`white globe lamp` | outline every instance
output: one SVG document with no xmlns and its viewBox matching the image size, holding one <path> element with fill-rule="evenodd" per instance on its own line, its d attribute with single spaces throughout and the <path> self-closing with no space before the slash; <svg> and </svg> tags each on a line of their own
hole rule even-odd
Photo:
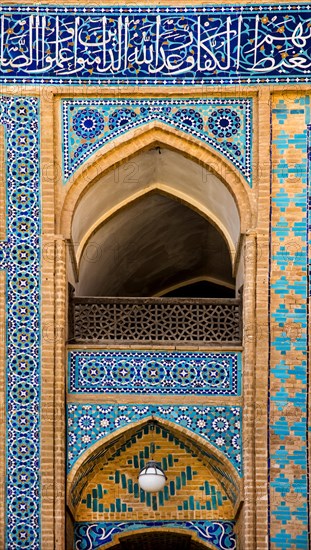
<svg viewBox="0 0 311 550">
<path fill-rule="evenodd" d="M 166 483 L 167 478 L 159 463 L 153 460 L 146 463 L 145 465 L 141 470 L 138 476 L 138 482 L 140 486 L 144 491 L 152 493 L 161 491 L 164 487 Z"/>
</svg>

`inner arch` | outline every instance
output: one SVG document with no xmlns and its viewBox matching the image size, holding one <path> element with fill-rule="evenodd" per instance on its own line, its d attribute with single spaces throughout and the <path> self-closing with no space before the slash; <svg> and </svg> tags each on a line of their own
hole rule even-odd
<svg viewBox="0 0 311 550">
<path fill-rule="evenodd" d="M 80 261 L 79 282 L 76 288 L 77 295 L 110 296 L 153 296 L 161 293 L 163 289 L 178 288 L 185 281 L 195 278 L 200 278 L 218 287 L 230 289 L 234 297 L 234 283 L 230 253 L 226 242 L 217 228 L 192 209 L 168 197 L 156 193 L 147 195 L 123 209 L 98 228 L 89 240 Z"/>
<path fill-rule="evenodd" d="M 202 550 L 208 548 L 216 548 L 213 546 L 207 545 L 193 538 L 191 534 L 178 532 L 171 530 L 154 529 L 143 532 L 135 532 L 124 536 L 120 536 L 118 542 L 112 545 L 109 545 L 109 550 L 133 550 L 139 548 L 142 550 L 174 550 L 177 548 L 180 550 Z M 102 550 L 105 548 L 101 546 Z"/>
<path fill-rule="evenodd" d="M 177 192 L 177 196 L 183 195 L 188 196 L 203 207 L 207 207 L 213 214 L 215 220 L 219 220 L 219 224 L 223 225 L 230 236 L 233 243 L 237 243 L 240 230 L 240 222 L 237 207 L 232 196 L 222 181 L 213 173 L 193 160 L 189 159 L 179 152 L 158 146 L 140 152 L 111 171 L 100 176 L 82 197 L 76 209 L 72 225 L 72 238 L 75 243 L 79 243 L 92 224 L 101 217 L 104 212 L 109 212 L 117 205 L 127 200 L 142 190 L 146 192 L 157 184 L 165 184 Z"/>
<path fill-rule="evenodd" d="M 214 174 L 179 152 L 158 146 L 141 152 L 113 170 L 102 175 L 89 187 L 80 199 L 73 216 L 72 233 L 79 280 L 76 285 L 76 296 L 146 296 L 163 295 L 165 289 L 178 289 L 188 280 L 202 280 L 221 288 L 234 289 L 235 283 L 233 275 L 240 236 L 240 221 L 238 211 L 233 197 L 221 180 Z M 216 296 L 222 293 L 216 290 Z"/>
</svg>

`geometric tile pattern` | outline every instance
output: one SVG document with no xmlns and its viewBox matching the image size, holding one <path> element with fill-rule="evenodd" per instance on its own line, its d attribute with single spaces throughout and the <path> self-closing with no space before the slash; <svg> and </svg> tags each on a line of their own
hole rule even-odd
<svg viewBox="0 0 311 550">
<path fill-rule="evenodd" d="M 241 353 L 224 353 L 145 351 L 112 351 L 93 351 L 75 350 L 68 353 L 68 369 L 69 393 L 92 393 L 159 394 L 182 394 L 227 395 L 236 396 L 241 394 Z"/>
<path fill-rule="evenodd" d="M 176 521 L 146 521 L 124 522 L 101 522 L 95 523 L 79 522 L 75 524 L 75 549 L 88 550 L 101 548 L 112 541 L 115 535 L 137 531 L 144 529 L 160 530 L 172 529 L 185 530 L 186 533 L 192 531 L 202 540 L 213 546 L 217 550 L 236 550 L 236 536 L 234 532 L 234 522 L 230 521 L 184 521 Z"/>
<path fill-rule="evenodd" d="M 224 490 L 214 476 L 211 470 L 202 464 L 193 450 L 171 434 L 157 426 L 153 431 L 147 424 L 143 430 L 137 433 L 124 445 L 109 457 L 108 461 L 99 463 L 98 468 L 83 490 L 80 502 L 75 513 L 75 520 L 80 521 L 91 521 L 111 519 L 118 520 L 123 518 L 122 514 L 126 512 L 128 521 L 132 518 L 143 519 L 147 511 L 151 520 L 154 516 L 152 512 L 157 511 L 165 515 L 165 519 L 176 518 L 180 511 L 200 511 L 200 519 L 232 519 L 234 515 L 232 504 Z M 152 495 L 139 488 L 137 477 L 140 470 L 150 458 L 160 463 L 168 478 L 164 490 Z"/>
<path fill-rule="evenodd" d="M 132 99 L 128 98 L 118 99 L 82 99 L 66 99 L 62 101 L 63 139 L 63 173 L 65 182 L 88 157 L 105 144 L 134 128 L 138 128 L 152 121 L 160 121 L 167 125 L 183 131 L 208 144 L 221 153 L 235 165 L 249 183 L 251 183 L 251 141 L 252 127 L 251 114 L 252 100 L 247 98 L 235 99 L 217 99 L 213 98 L 185 99 Z"/>
<path fill-rule="evenodd" d="M 269 474 L 270 534 L 271 548 L 280 550 L 308 548 L 310 543 L 310 516 L 308 508 L 309 481 L 308 460 L 308 274 L 308 220 L 310 204 L 309 189 L 310 174 L 307 170 L 307 153 L 310 157 L 307 140 L 307 128 L 309 109 L 309 96 L 290 100 L 281 100 L 276 104 L 272 114 L 273 141 L 272 158 L 273 167 L 272 182 L 271 239 L 270 302 L 270 347 L 269 430 L 268 446 L 270 470 Z"/>
<path fill-rule="evenodd" d="M 7 214 L 6 241 L 1 243 L 0 252 L 0 269 L 5 269 L 7 274 L 6 299 L 6 437 L 6 515 L 7 537 L 6 546 L 9 550 L 27 548 L 40 549 L 40 426 L 40 279 L 40 188 L 39 155 L 39 99 L 28 97 L 1 97 L 0 103 L 0 122 L 5 128 L 6 152 L 6 194 Z"/>
<path fill-rule="evenodd" d="M 4 17 L 2 21 L 3 33 L 8 36 L 1 43 L 2 71 L 2 82 L 7 83 L 77 84 L 82 83 L 107 86 L 134 85 L 215 85 L 310 81 L 309 19 L 309 6 L 292 4 L 221 5 L 216 1 L 214 5 L 176 6 L 161 5 L 147 6 L 128 5 L 114 6 L 92 6 L 87 3 L 75 6 L 3 6 Z"/>
<path fill-rule="evenodd" d="M 131 423 L 139 421 L 152 416 L 168 420 L 179 426 L 185 427 L 190 431 L 200 436 L 214 446 L 226 456 L 234 466 L 239 474 L 242 475 L 241 452 L 241 407 L 222 406 L 224 407 L 197 405 L 199 406 L 149 405 L 142 404 L 136 405 L 101 405 L 91 404 L 87 405 L 77 404 L 68 404 L 67 409 L 67 448 L 68 473 L 76 461 L 84 452 L 96 442 L 124 426 L 130 427 Z"/>
</svg>

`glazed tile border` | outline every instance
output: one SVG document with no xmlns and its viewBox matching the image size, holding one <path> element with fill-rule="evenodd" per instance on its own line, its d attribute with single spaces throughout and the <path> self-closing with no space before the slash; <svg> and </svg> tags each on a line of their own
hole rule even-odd
<svg viewBox="0 0 311 550">
<path fill-rule="evenodd" d="M 212 353 L 137 351 L 93 351 L 75 350 L 68 352 L 68 391 L 72 394 L 90 393 L 153 394 L 163 395 L 172 394 L 183 394 L 222 395 L 236 396 L 241 394 L 241 353 Z"/>
<path fill-rule="evenodd" d="M 235 523 L 231 521 L 179 521 L 151 521 L 119 522 L 111 522 L 85 523 L 79 522 L 75 524 L 75 546 L 76 550 L 89 550 L 99 548 L 111 542 L 115 535 L 127 533 L 136 532 L 142 529 L 159 529 L 163 530 L 170 529 L 185 529 L 188 534 L 190 531 L 194 532 L 200 539 L 212 545 L 215 549 L 224 550 L 236 550 L 236 536 L 234 532 Z"/>
<path fill-rule="evenodd" d="M 6 270 L 7 279 L 6 294 L 7 309 L 6 314 L 6 471 L 6 546 L 8 550 L 27 548 L 39 550 L 40 546 L 40 341 L 40 266 L 41 244 L 39 236 L 41 232 L 39 153 L 39 102 L 36 98 L 2 97 L 0 120 L 5 127 L 6 167 L 7 240 L 0 245 L 0 268 Z"/>
<path fill-rule="evenodd" d="M 310 126 L 307 130 L 310 97 L 306 96 L 291 102 L 281 99 L 272 113 L 272 128 L 277 128 L 273 142 L 274 148 L 271 198 L 272 196 L 270 291 L 270 370 L 268 436 L 269 544 L 269 548 L 280 550 L 287 548 L 308 548 L 310 543 L 309 478 L 308 461 L 308 396 L 309 388 L 308 371 L 309 351 L 308 347 L 309 329 L 308 295 L 310 294 L 308 232 L 310 204 L 309 187 L 310 183 Z M 294 166 L 291 162 L 289 150 L 294 148 L 301 161 Z M 294 191 L 288 178 L 292 174 L 296 176 Z M 301 117 L 306 125 L 301 128 Z"/>
<path fill-rule="evenodd" d="M 189 85 L 208 86 L 237 84 L 242 85 L 266 83 L 293 83 L 310 81 L 310 36 L 308 24 L 310 20 L 310 5 L 301 4 L 253 4 L 255 5 L 153 6 L 126 5 L 122 6 L 34 6 L 2 6 L 2 16 L 0 26 L 2 32 L 0 77 L 2 83 L 43 84 L 90 84 L 112 86 L 137 85 Z"/>
<path fill-rule="evenodd" d="M 156 99 L 133 99 L 129 98 L 119 99 L 66 99 L 62 101 L 63 141 L 63 172 L 64 184 L 72 176 L 79 166 L 84 162 L 96 151 L 114 139 L 135 128 L 140 127 L 152 121 L 158 121 L 182 131 L 208 144 L 227 158 L 240 172 L 251 186 L 252 178 L 252 99 L 244 98 L 238 99 L 234 98 L 218 99 L 209 98 L 191 99 L 166 98 Z"/>
<path fill-rule="evenodd" d="M 242 412 L 241 407 L 219 406 L 197 406 L 187 405 L 183 406 L 165 405 L 101 405 L 89 404 L 85 405 L 75 404 L 67 404 L 67 467 L 68 473 L 76 461 L 88 448 L 98 441 L 122 427 L 129 426 L 134 422 L 153 416 L 169 420 L 177 425 L 181 426 L 198 435 L 213 445 L 227 457 L 241 476 L 242 474 L 241 438 L 242 428 Z"/>
</svg>

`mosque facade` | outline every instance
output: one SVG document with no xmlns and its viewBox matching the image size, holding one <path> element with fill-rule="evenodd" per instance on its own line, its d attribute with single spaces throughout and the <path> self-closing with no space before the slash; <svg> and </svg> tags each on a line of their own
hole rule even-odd
<svg viewBox="0 0 311 550">
<path fill-rule="evenodd" d="M 152 548 L 200 550 L 307 550 L 310 546 L 310 414 L 309 355 L 310 253 L 310 152 L 311 8 L 307 3 L 197 2 L 101 3 L 7 3 L 0 7 L 0 72 L 1 94 L 0 127 L 0 375 L 1 379 L 0 468 L 0 546 L 9 550 L 68 550 Z M 150 459 L 156 461 L 167 478 L 164 488 L 156 492 L 143 491 L 137 477 Z"/>
</svg>

